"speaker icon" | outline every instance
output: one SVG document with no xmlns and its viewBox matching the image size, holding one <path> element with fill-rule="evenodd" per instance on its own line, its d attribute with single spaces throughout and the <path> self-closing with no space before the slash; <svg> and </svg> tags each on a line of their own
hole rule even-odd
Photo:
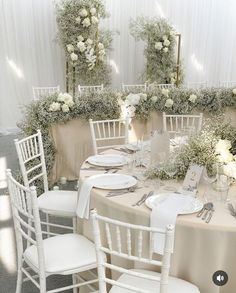
<svg viewBox="0 0 236 293">
<path fill-rule="evenodd" d="M 212 279 L 215 285 L 220 286 L 221 286 L 225 285 L 228 281 L 228 276 L 226 272 L 221 270 L 217 271 L 213 274 Z"/>
</svg>

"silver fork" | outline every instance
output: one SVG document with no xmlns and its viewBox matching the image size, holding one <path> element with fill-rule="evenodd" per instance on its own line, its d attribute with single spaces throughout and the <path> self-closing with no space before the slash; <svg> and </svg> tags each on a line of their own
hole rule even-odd
<svg viewBox="0 0 236 293">
<path fill-rule="evenodd" d="M 146 197 L 141 200 L 140 201 L 137 205 L 139 206 L 145 202 L 147 198 L 148 198 L 154 194 L 154 191 L 150 191 L 147 195 Z"/>
</svg>

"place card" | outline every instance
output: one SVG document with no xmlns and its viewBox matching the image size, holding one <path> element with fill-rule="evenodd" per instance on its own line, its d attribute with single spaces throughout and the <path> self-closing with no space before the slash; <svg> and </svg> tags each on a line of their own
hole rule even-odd
<svg viewBox="0 0 236 293">
<path fill-rule="evenodd" d="M 191 164 L 189 167 L 184 180 L 182 187 L 182 189 L 190 191 L 192 191 L 196 190 L 202 174 L 204 167 L 196 164 Z"/>
</svg>

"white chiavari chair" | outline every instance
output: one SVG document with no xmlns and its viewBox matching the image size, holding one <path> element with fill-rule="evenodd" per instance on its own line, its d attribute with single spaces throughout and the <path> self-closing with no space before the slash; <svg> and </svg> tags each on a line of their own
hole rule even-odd
<svg viewBox="0 0 236 293">
<path fill-rule="evenodd" d="M 96 260 L 95 245 L 82 235 L 70 233 L 58 235 L 50 232 L 42 231 L 41 224 L 46 224 L 40 221 L 40 216 L 38 206 L 36 187 L 27 188 L 18 183 L 12 176 L 10 170 L 7 170 L 7 178 L 13 216 L 16 239 L 17 251 L 18 273 L 17 278 L 16 293 L 20 293 L 22 288 L 22 283 L 29 280 L 39 289 L 40 293 L 66 291 L 73 288 L 73 293 L 76 293 L 79 287 L 85 285 L 89 287 L 90 291 L 94 291 L 92 284 L 98 281 L 97 277 L 89 281 L 85 281 L 83 278 L 76 274 L 93 269 L 97 267 Z M 73 284 L 62 288 L 58 288 L 51 290 L 47 290 L 46 278 L 52 275 L 72 275 Z M 50 235 L 49 238 L 43 239 L 42 234 Z M 49 224 L 53 226 L 58 225 Z"/>
<path fill-rule="evenodd" d="M 84 86 L 78 85 L 78 91 L 80 95 L 84 93 L 92 93 L 101 92 L 104 88 L 103 84 L 99 85 L 91 86 Z"/>
<path fill-rule="evenodd" d="M 43 97 L 54 94 L 55 93 L 59 93 L 60 91 L 60 86 L 55 86 L 57 87 L 32 87 L 33 93 L 33 98 L 34 100 L 38 100 Z"/>
<path fill-rule="evenodd" d="M 125 119 L 118 119 L 108 120 L 94 121 L 91 119 L 89 120 L 91 136 L 92 138 L 93 149 L 95 156 L 101 150 L 107 149 L 113 147 L 117 147 L 128 143 L 128 135 L 129 119 L 127 118 Z"/>
<path fill-rule="evenodd" d="M 170 89 L 174 88 L 174 84 L 157 84 L 156 87 L 160 89 Z"/>
<path fill-rule="evenodd" d="M 130 84 L 122 84 L 122 90 L 126 92 L 132 92 L 132 91 L 136 93 L 139 92 L 146 92 L 147 88 L 147 87 L 146 83 L 142 84 L 134 84 L 136 85 Z"/>
<path fill-rule="evenodd" d="M 170 225 L 164 230 L 143 226 L 131 224 L 100 216 L 94 209 L 91 213 L 98 266 L 99 289 L 99 293 L 107 293 L 106 284 L 112 285 L 109 293 L 125 293 L 129 292 L 152 293 L 200 293 L 199 289 L 194 285 L 181 279 L 169 276 L 170 264 L 170 260 L 173 247 L 174 233 L 174 227 Z M 108 255 L 117 259 L 125 260 L 139 263 L 139 268 L 141 264 L 153 266 L 161 268 L 161 273 L 144 269 L 127 269 L 115 263 L 108 263 L 103 257 L 103 252 Z M 164 254 L 161 261 L 153 260 L 153 242 L 155 233 L 165 234 Z M 116 281 L 106 274 L 106 269 L 109 269 L 113 272 L 119 272 L 121 275 Z M 106 235 L 106 244 L 101 239 L 101 227 Z M 148 248 L 143 242 L 150 238 L 150 243 Z"/>
<path fill-rule="evenodd" d="M 207 87 L 208 83 L 207 85 L 207 82 L 188 82 L 187 84 L 187 88 L 190 89 L 200 89 L 206 87 Z"/>
<path fill-rule="evenodd" d="M 163 111 L 163 131 L 167 131 L 171 134 L 175 134 L 184 129 L 186 130 L 188 129 L 192 132 L 198 132 L 200 131 L 202 127 L 203 117 L 203 113 L 198 114 L 194 115 L 185 115 L 171 114 L 167 114 Z"/>
<path fill-rule="evenodd" d="M 225 87 L 227 88 L 236 87 L 236 81 L 222 81 L 221 83 L 220 81 L 220 86 Z"/>
<path fill-rule="evenodd" d="M 40 210 L 46 214 L 46 221 L 49 222 L 49 215 L 72 218 L 74 231 L 76 228 L 76 210 L 78 191 L 54 190 L 49 190 L 48 183 L 45 159 L 41 132 L 39 129 L 36 134 L 27 137 L 20 140 L 16 139 L 14 140 L 19 161 L 21 172 L 23 177 L 24 185 L 28 188 L 33 185 L 36 185 L 36 180 L 43 180 L 43 185 L 44 191 L 38 198 L 38 203 Z M 62 228 L 72 229 L 73 228 L 67 226 L 61 225 Z"/>
</svg>

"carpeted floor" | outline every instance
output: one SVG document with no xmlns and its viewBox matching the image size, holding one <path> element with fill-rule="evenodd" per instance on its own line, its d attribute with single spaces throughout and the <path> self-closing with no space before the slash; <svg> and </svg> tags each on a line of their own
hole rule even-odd
<svg viewBox="0 0 236 293">
<path fill-rule="evenodd" d="M 13 171 L 19 170 L 17 157 L 13 140 L 17 136 L 11 135 L 0 136 L 0 293 L 14 293 L 15 291 L 17 266 L 16 261 L 16 254 L 15 239 L 10 205 L 9 202 L 9 197 L 7 194 L 7 190 L 5 174 L 5 169 L 9 168 Z M 72 284 L 71 276 L 54 276 L 48 278 L 48 290 L 51 289 L 68 285 Z M 29 293 L 40 292 L 31 282 L 27 282 L 23 284 L 22 293 Z M 74 187 L 76 183 L 71 183 L 70 188 Z M 72 290 L 69 290 L 65 292 L 72 292 Z"/>
</svg>

